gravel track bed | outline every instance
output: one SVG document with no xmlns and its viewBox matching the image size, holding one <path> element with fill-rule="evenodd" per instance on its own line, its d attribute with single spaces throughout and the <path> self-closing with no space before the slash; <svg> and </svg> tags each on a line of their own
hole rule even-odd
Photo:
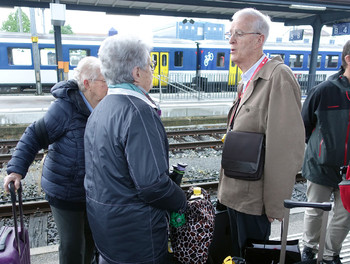
<svg viewBox="0 0 350 264">
<path fill-rule="evenodd" d="M 169 152 L 169 162 L 170 168 L 178 163 L 185 163 L 188 165 L 183 179 L 183 183 L 189 183 L 190 180 L 197 180 L 205 178 L 209 178 L 212 180 L 218 180 L 221 160 L 222 151 L 210 148 L 197 150 L 185 150 L 177 152 Z M 40 185 L 41 165 L 40 160 L 32 164 L 26 177 L 22 182 L 23 186 L 23 199 L 34 198 L 44 198 L 44 194 L 41 189 Z M 51 214 L 49 213 L 48 222 L 48 245 L 58 244 L 59 240 L 56 227 Z M 292 200 L 306 201 L 305 190 L 306 192 L 306 183 L 296 183 L 292 196 Z M 0 227 L 3 225 L 13 225 L 13 221 L 12 218 L 4 218 L 0 220 Z M 1 187 L 0 195 L 1 201 L 10 201 L 9 194 L 5 194 Z M 1 186 L 6 173 L 6 165 L 0 171 L 0 180 Z M 28 226 L 29 222 L 29 217 L 25 215 L 25 225 Z M 215 196 L 214 192 L 211 196 Z"/>
</svg>

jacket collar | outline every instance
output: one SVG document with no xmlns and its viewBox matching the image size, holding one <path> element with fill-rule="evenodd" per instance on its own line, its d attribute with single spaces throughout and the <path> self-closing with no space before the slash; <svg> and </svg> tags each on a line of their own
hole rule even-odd
<svg viewBox="0 0 350 264">
<path fill-rule="evenodd" d="M 108 95 L 113 94 L 125 95 L 129 96 L 133 96 L 138 98 L 144 101 L 145 102 L 153 108 L 157 109 L 157 106 L 150 101 L 146 96 L 136 91 L 128 89 L 120 88 L 109 88 L 108 91 Z"/>
<path fill-rule="evenodd" d="M 260 78 L 265 80 L 269 80 L 271 77 L 274 70 L 278 65 L 283 64 L 283 62 L 280 56 L 277 56 L 267 62 L 266 63 L 255 75 L 250 83 L 248 87 L 246 87 L 246 88 L 237 111 L 239 110 L 246 100 L 250 97 L 254 90 L 254 88 L 258 79 Z M 238 91 L 243 88 L 243 83 L 240 83 L 239 86 Z"/>
</svg>

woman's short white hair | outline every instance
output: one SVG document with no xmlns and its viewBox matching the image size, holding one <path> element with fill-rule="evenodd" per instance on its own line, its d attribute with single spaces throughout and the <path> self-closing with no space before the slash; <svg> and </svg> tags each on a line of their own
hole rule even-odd
<svg viewBox="0 0 350 264">
<path fill-rule="evenodd" d="M 263 14 L 259 11 L 253 8 L 245 8 L 238 11 L 232 16 L 232 20 L 234 20 L 240 16 L 244 15 L 247 16 L 251 16 L 255 18 L 254 21 L 255 21 L 253 25 L 252 26 L 252 30 L 259 33 L 263 34 L 265 37 L 265 43 L 269 35 L 269 30 L 271 21 L 269 16 Z"/>
<path fill-rule="evenodd" d="M 126 36 L 117 35 L 106 38 L 101 45 L 98 54 L 101 64 L 101 71 L 105 78 L 108 84 L 133 83 L 134 79 L 132 73 L 134 67 L 144 68 L 149 64 L 150 52 L 152 48 L 147 43 L 135 36 Z"/>
<path fill-rule="evenodd" d="M 74 70 L 74 75 L 73 79 L 77 81 L 79 89 L 83 92 L 85 91 L 84 80 L 93 80 L 98 79 L 99 76 L 101 72 L 100 69 L 101 64 L 99 59 L 95 57 L 91 56 L 88 56 L 80 60 L 77 66 Z"/>
</svg>

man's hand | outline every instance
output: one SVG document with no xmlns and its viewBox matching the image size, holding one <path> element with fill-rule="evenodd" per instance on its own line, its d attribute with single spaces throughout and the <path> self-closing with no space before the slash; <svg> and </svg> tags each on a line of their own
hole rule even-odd
<svg viewBox="0 0 350 264">
<path fill-rule="evenodd" d="M 269 222 L 271 223 L 275 220 L 277 219 L 280 223 L 283 219 L 281 218 L 276 218 L 268 217 Z"/>
<path fill-rule="evenodd" d="M 22 180 L 22 176 L 20 174 L 16 173 L 11 173 L 4 178 L 4 182 L 3 186 L 5 190 L 5 192 L 9 192 L 9 188 L 8 186 L 11 181 L 13 181 L 14 182 L 15 190 L 18 190 L 20 186 L 20 181 Z"/>
</svg>

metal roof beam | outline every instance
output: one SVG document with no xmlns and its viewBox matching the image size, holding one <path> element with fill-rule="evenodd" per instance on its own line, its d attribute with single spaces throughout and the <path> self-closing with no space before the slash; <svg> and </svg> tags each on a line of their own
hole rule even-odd
<svg viewBox="0 0 350 264">
<path fill-rule="evenodd" d="M 333 8 L 340 9 L 344 8 L 344 4 L 349 2 L 346 1 L 348 0 L 335 0 L 331 1 L 319 0 L 295 0 L 291 1 L 275 0 L 239 0 L 240 2 L 251 3 L 255 3 L 268 4 L 277 5 L 275 4 L 287 6 L 295 4 L 296 5 L 319 6 L 323 6 L 327 8 Z M 228 2 L 235 1 L 233 0 L 224 0 L 222 1 Z"/>
<path fill-rule="evenodd" d="M 328 13 L 324 15 L 317 15 L 302 19 L 287 20 L 284 24 L 286 26 L 308 25 L 309 25 L 313 24 L 315 20 L 319 18 L 323 26 L 329 24 L 333 23 L 337 23 L 338 21 L 345 20 L 349 20 L 350 22 L 350 13 L 346 12 L 331 12 L 333 13 Z"/>
<path fill-rule="evenodd" d="M 260 11 L 273 11 L 290 13 L 292 9 L 289 8 L 289 5 L 286 5 L 286 3 L 281 1 L 271 1 L 271 5 L 267 5 L 265 0 L 260 2 L 265 4 L 256 3 L 256 1 L 242 0 L 238 1 L 222 1 L 210 0 L 206 1 L 200 0 L 190 0 L 192 1 L 184 0 L 179 0 L 175 1 L 171 0 L 134 0 L 134 2 L 150 3 L 165 4 L 172 4 L 188 6 L 212 7 L 219 8 L 223 8 L 242 9 L 248 7 L 252 7 Z M 298 13 L 312 14 L 324 12 L 325 11 L 311 10 L 305 10 L 299 9 Z M 277 2 L 281 6 L 276 6 Z"/>
</svg>

